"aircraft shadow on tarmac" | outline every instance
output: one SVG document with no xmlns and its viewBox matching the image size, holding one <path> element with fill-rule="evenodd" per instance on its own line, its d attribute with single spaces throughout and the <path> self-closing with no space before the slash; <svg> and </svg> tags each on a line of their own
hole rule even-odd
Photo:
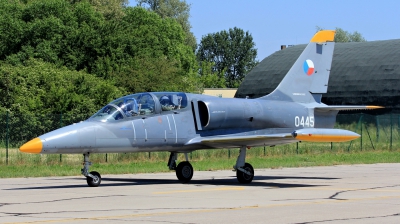
<svg viewBox="0 0 400 224">
<path fill-rule="evenodd" d="M 231 176 L 232 178 L 228 177 L 225 179 L 205 179 L 199 180 L 193 179 L 187 183 L 182 183 L 178 180 L 164 179 L 148 179 L 126 178 L 102 178 L 101 188 L 107 187 L 122 186 L 149 185 L 162 185 L 160 184 L 169 185 L 175 184 L 196 185 L 210 185 L 241 186 L 275 188 L 291 188 L 312 187 L 316 187 L 327 186 L 325 185 L 307 184 L 291 183 L 287 183 L 265 182 L 266 181 L 283 179 L 312 180 L 333 180 L 341 178 L 319 177 L 313 177 L 291 176 L 255 176 L 253 182 L 249 184 L 244 184 L 238 183 L 235 176 Z M 4 190 L 16 190 L 49 189 L 56 189 L 79 188 L 87 188 L 87 186 L 83 181 L 82 184 L 76 185 L 69 185 L 47 186 L 33 187 L 11 188 Z M 69 179 L 78 180 L 82 180 L 85 178 L 78 178 L 74 177 Z"/>
</svg>

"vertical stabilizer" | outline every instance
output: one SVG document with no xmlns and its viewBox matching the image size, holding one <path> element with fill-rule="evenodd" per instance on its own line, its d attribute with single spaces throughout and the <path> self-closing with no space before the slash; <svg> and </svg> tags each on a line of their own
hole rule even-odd
<svg viewBox="0 0 400 224">
<path fill-rule="evenodd" d="M 315 102 L 318 95 L 327 92 L 328 83 L 334 47 L 334 41 L 335 30 L 324 30 L 316 33 L 310 42 L 283 79 L 276 89 L 270 94 L 260 99 L 276 100 L 300 102 L 306 103 Z"/>
</svg>

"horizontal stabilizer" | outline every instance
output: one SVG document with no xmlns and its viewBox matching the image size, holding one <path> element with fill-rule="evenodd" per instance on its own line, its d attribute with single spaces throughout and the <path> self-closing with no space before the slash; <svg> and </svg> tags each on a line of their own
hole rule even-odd
<svg viewBox="0 0 400 224">
<path fill-rule="evenodd" d="M 379 109 L 383 108 L 385 107 L 377 106 L 360 106 L 354 105 L 356 106 L 331 106 L 319 107 L 315 107 L 315 110 L 326 111 L 335 111 L 352 110 L 362 110 Z"/>
</svg>

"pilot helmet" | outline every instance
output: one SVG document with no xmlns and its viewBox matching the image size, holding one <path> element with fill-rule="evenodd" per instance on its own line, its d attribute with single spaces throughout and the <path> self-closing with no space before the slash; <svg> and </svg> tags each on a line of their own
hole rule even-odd
<svg viewBox="0 0 400 224">
<path fill-rule="evenodd" d="M 160 103 L 163 104 L 168 104 L 170 101 L 168 97 L 164 95 L 164 97 L 163 95 L 160 99 Z"/>
</svg>

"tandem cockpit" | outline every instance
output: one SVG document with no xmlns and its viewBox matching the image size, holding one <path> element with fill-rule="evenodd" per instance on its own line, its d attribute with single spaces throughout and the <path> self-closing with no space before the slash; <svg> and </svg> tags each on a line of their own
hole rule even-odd
<svg viewBox="0 0 400 224">
<path fill-rule="evenodd" d="M 125 96 L 115 100 L 111 102 L 88 119 L 91 121 L 100 121 L 104 122 L 120 120 L 125 119 L 133 119 L 139 115 L 150 116 L 154 114 L 160 114 L 183 109 L 187 107 L 188 103 L 187 97 L 185 93 L 181 92 L 148 92 L 144 93 L 138 93 Z"/>
</svg>

